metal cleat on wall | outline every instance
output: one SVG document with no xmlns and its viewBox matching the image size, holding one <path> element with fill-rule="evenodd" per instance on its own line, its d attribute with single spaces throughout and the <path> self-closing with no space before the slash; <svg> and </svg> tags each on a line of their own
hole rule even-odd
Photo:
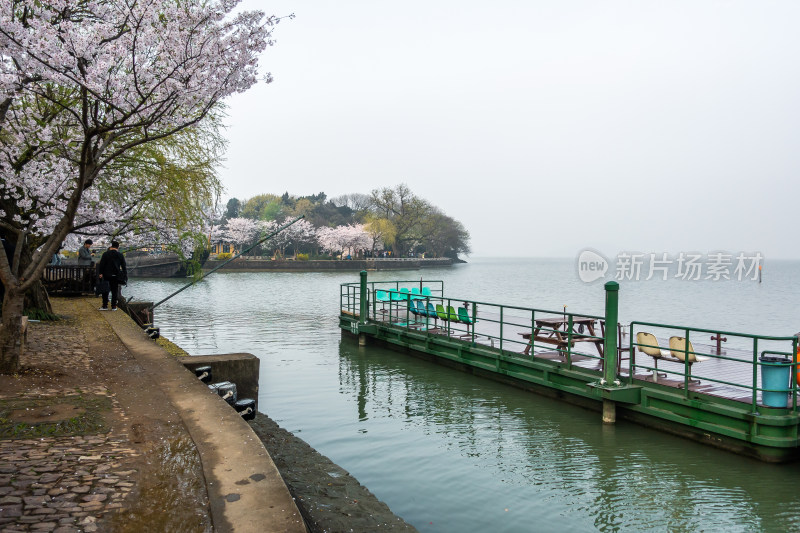
<svg viewBox="0 0 800 533">
<path fill-rule="evenodd" d="M 255 401 L 254 399 L 242 399 L 234 403 L 234 407 L 244 420 L 250 420 L 254 419 L 256 414 Z"/>
<path fill-rule="evenodd" d="M 194 369 L 194 372 L 198 379 L 204 383 L 209 383 L 212 379 L 212 370 L 210 365 L 206 366 L 201 366 Z"/>
<path fill-rule="evenodd" d="M 233 383 L 225 381 L 209 385 L 209 389 L 216 393 L 229 404 L 233 406 L 237 400 L 237 392 L 236 385 Z"/>
</svg>

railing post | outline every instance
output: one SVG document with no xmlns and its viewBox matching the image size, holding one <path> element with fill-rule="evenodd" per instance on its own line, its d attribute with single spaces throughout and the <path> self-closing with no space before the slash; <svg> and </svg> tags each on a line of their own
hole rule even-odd
<svg viewBox="0 0 800 533">
<path fill-rule="evenodd" d="M 472 302 L 472 342 L 474 346 L 475 340 L 475 325 L 477 321 L 477 304 L 474 302 Z"/>
<path fill-rule="evenodd" d="M 406 303 L 406 313 L 405 324 L 406 330 L 410 330 L 410 311 L 411 301 L 410 294 L 405 295 Z"/>
<path fill-rule="evenodd" d="M 376 317 L 377 315 L 377 300 L 376 295 L 375 282 L 371 283 L 371 287 L 369 290 L 369 294 L 373 295 L 372 296 L 371 300 L 372 308 L 371 310 L 372 314 L 371 316 Z"/>
<path fill-rule="evenodd" d="M 610 281 L 605 284 L 606 297 L 605 306 L 605 328 L 604 351 L 604 378 L 607 383 L 612 383 L 616 380 L 617 374 L 617 354 L 618 350 L 617 343 L 618 309 L 619 284 L 614 281 Z"/>
<path fill-rule="evenodd" d="M 360 312 L 359 323 L 363 325 L 366 324 L 368 309 L 367 286 L 367 271 L 360 271 Z"/>
<path fill-rule="evenodd" d="M 636 364 L 635 363 L 635 347 L 633 341 L 633 330 L 634 332 L 633 322 L 631 322 L 629 326 L 629 337 L 628 341 L 629 353 L 629 364 L 628 381 L 629 385 L 633 385 L 633 379 L 635 375 Z"/>
<path fill-rule="evenodd" d="M 367 287 L 367 271 L 360 271 L 360 303 L 359 325 L 365 325 L 366 323 L 368 310 Z M 359 346 L 366 346 L 366 337 L 364 333 L 359 332 Z"/>
<path fill-rule="evenodd" d="M 504 354 L 503 353 L 503 341 L 504 333 L 503 329 L 504 323 L 504 307 L 500 305 L 500 322 L 499 345 L 500 355 Z"/>
<path fill-rule="evenodd" d="M 689 334 L 689 330 L 688 328 L 684 330 L 685 335 L 684 346 L 684 395 L 687 399 L 689 397 L 690 375 L 691 370 L 689 346 L 690 342 Z"/>
<path fill-rule="evenodd" d="M 605 314 L 605 327 L 603 363 L 603 380 L 607 386 L 618 385 L 617 377 L 617 335 L 618 313 L 618 300 L 619 284 L 614 281 L 610 281 L 605 284 L 606 297 Z M 614 424 L 616 420 L 616 407 L 615 402 L 607 398 L 603 398 L 602 421 L 606 424 Z"/>
<path fill-rule="evenodd" d="M 572 353 L 573 335 L 573 325 L 574 315 L 570 314 L 568 320 L 567 330 L 568 332 L 568 339 L 566 359 L 568 368 L 572 368 L 572 361 L 571 357 Z"/>
<path fill-rule="evenodd" d="M 753 337 L 753 347 L 752 366 L 753 370 L 752 377 L 752 413 L 757 415 L 758 411 L 757 405 L 758 407 L 757 397 L 759 388 L 758 387 L 758 339 Z"/>
</svg>

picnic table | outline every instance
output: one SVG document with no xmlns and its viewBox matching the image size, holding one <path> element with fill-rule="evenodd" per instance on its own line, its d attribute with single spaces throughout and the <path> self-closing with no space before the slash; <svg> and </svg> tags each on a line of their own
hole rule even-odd
<svg viewBox="0 0 800 533">
<path fill-rule="evenodd" d="M 569 347 L 577 342 L 591 342 L 596 345 L 599 355 L 603 356 L 603 350 L 604 338 L 596 338 L 594 326 L 597 321 L 594 317 L 572 316 L 572 331 L 569 330 L 570 316 L 541 318 L 533 320 L 535 325 L 532 333 L 525 332 L 519 333 L 523 338 L 529 341 L 524 350 L 524 355 L 529 355 L 534 342 L 541 342 L 555 345 L 560 350 Z M 601 320 L 601 328 L 604 328 Z M 586 333 L 583 332 L 585 327 Z"/>
</svg>

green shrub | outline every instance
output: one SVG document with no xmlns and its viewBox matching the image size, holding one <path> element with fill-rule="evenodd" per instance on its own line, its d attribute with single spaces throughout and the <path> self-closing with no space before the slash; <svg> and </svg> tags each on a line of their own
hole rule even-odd
<svg viewBox="0 0 800 533">
<path fill-rule="evenodd" d="M 227 260 L 231 258 L 233 256 L 232 253 L 221 253 L 217 255 L 217 259 L 220 260 Z"/>
<path fill-rule="evenodd" d="M 190 259 L 185 262 L 186 274 L 187 277 L 191 277 L 198 276 L 202 273 L 202 265 L 197 260 Z"/>
<path fill-rule="evenodd" d="M 46 312 L 44 309 L 38 308 L 31 308 L 23 310 L 23 315 L 27 316 L 30 320 L 51 321 L 56 321 L 60 320 L 60 317 L 54 314 Z"/>
<path fill-rule="evenodd" d="M 305 253 L 298 253 L 297 256 L 297 260 L 302 261 L 308 261 L 309 259 L 309 254 Z"/>
</svg>

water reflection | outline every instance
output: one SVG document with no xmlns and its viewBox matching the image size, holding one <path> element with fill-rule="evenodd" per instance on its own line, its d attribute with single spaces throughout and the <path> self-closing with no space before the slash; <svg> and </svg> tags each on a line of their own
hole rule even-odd
<svg viewBox="0 0 800 533">
<path fill-rule="evenodd" d="M 340 342 L 340 384 L 343 394 L 356 396 L 357 421 L 382 418 L 443 438 L 445 453 L 455 453 L 466 459 L 467 469 L 454 476 L 466 481 L 474 474 L 468 470 L 489 470 L 494 481 L 490 491 L 467 487 L 460 491 L 465 527 L 480 522 L 486 509 L 499 507 L 510 499 L 525 502 L 528 510 L 516 520 L 491 525 L 497 530 L 517 531 L 541 513 L 550 514 L 562 524 L 580 530 L 590 525 L 600 531 L 639 530 L 671 530 L 788 531 L 800 528 L 797 510 L 800 500 L 794 490 L 798 467 L 767 465 L 629 423 L 602 426 L 599 414 L 387 350 L 360 347 L 348 337 Z M 429 469 L 424 476 L 435 478 L 452 474 Z M 420 508 L 408 511 L 415 515 L 429 513 L 419 501 Z M 413 462 L 394 468 L 414 468 Z M 411 445 L 399 437 L 398 446 Z"/>
</svg>

